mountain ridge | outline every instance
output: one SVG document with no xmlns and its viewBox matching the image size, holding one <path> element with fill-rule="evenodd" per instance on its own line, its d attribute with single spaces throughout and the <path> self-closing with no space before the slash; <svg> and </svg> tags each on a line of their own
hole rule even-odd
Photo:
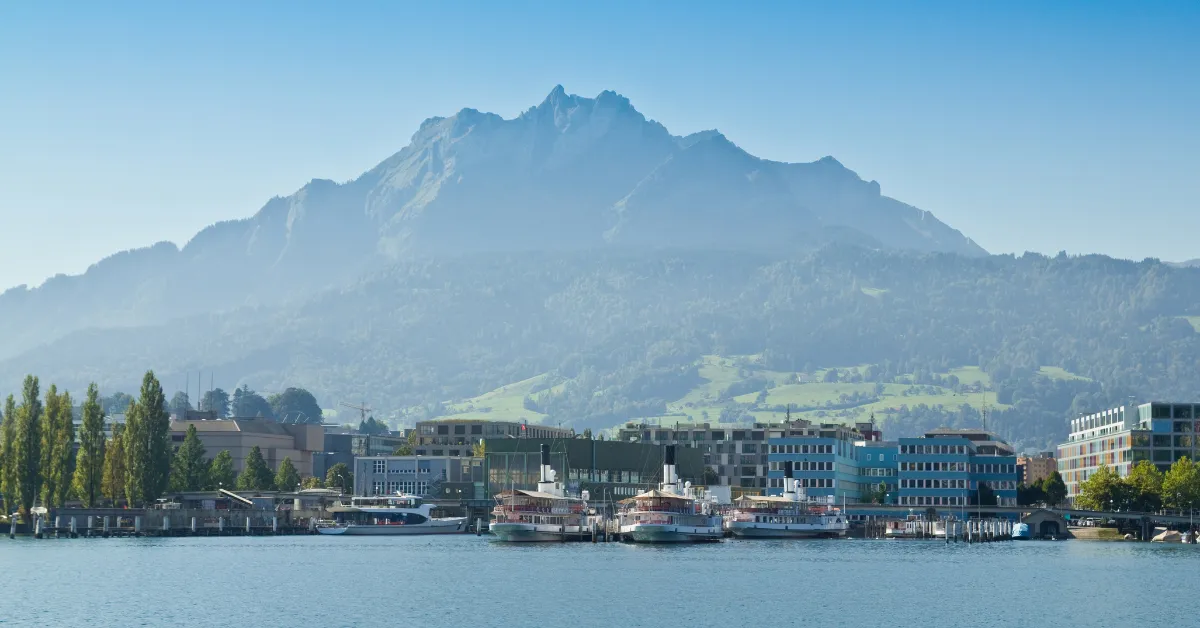
<svg viewBox="0 0 1200 628">
<path fill-rule="evenodd" d="M 847 241 L 874 248 L 986 255 L 973 241 L 921 210 L 881 195 L 879 183 L 866 181 L 831 157 L 799 164 L 763 160 L 746 152 L 715 129 L 676 137 L 663 124 L 647 118 L 625 97 L 609 89 L 592 98 L 570 94 L 559 84 L 541 102 L 511 119 L 465 107 L 450 117 L 428 117 L 413 134 L 408 145 L 344 184 L 316 177 L 290 195 L 272 197 L 251 217 L 218 222 L 198 232 L 181 247 L 168 242 L 116 253 L 93 264 L 82 275 L 56 276 L 37 288 L 12 288 L 0 294 L 0 333 L 0 357 L 11 356 L 81 329 L 158 324 L 181 316 L 222 313 L 239 307 L 302 301 L 316 291 L 348 284 L 365 272 L 408 257 L 492 251 L 603 249 L 609 247 L 784 249 Z"/>
</svg>

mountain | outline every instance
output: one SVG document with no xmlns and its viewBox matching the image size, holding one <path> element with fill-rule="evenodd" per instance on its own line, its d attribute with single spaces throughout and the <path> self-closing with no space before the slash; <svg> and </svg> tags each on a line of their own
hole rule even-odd
<svg viewBox="0 0 1200 628">
<path fill-rule="evenodd" d="M 1188 261 L 1180 262 L 1173 262 L 1169 264 L 1175 267 L 1184 268 L 1200 268 L 1200 259 L 1193 259 Z"/>
<path fill-rule="evenodd" d="M 354 180 L 344 183 L 315 179 L 290 196 L 270 199 L 253 217 L 210 225 L 180 248 L 170 243 L 119 253 L 96 263 L 81 276 L 57 276 L 36 288 L 18 287 L 0 294 L 0 357 L 13 356 L 76 331 L 162 324 L 181 317 L 226 313 L 239 309 L 302 303 L 312 294 L 345 286 L 367 273 L 405 259 L 485 252 L 617 250 L 622 248 L 709 249 L 764 251 L 814 250 L 833 241 L 877 249 L 986 255 L 982 248 L 928 213 L 881 195 L 878 183 L 864 181 L 831 157 L 803 165 L 756 159 L 715 130 L 679 137 L 637 111 L 626 98 L 608 90 L 591 99 L 568 94 L 559 85 L 542 102 L 512 120 L 466 108 L 450 117 L 425 120 L 408 146 Z"/>
<path fill-rule="evenodd" d="M 1200 269 L 1176 269 L 1150 259 L 1138 263 L 1102 257 L 993 256 L 981 258 L 870 249 L 834 243 L 812 252 L 785 256 L 765 252 L 626 250 L 485 253 L 399 261 L 350 284 L 313 294 L 305 303 L 243 307 L 218 315 L 197 315 L 135 328 L 83 330 L 0 363 L 0 390 L 15 390 L 26 372 L 75 392 L 96 380 L 104 392 L 136 390 L 144 369 L 153 368 L 171 392 L 203 370 L 227 391 L 242 382 L 267 393 L 298 385 L 312 390 L 326 408 L 341 400 L 368 400 L 381 418 L 446 416 L 463 410 L 498 419 L 524 416 L 583 429 L 611 427 L 631 418 L 660 417 L 664 422 L 741 420 L 782 416 L 784 403 L 816 420 L 866 420 L 873 412 L 891 436 L 915 435 L 940 425 L 976 427 L 982 402 L 992 404 L 988 424 L 1013 442 L 1038 451 L 1064 437 L 1067 417 L 1129 400 L 1191 400 L 1200 385 L 1200 335 L 1190 322 L 1200 320 Z M 836 383 L 816 384 L 819 395 L 783 383 L 835 367 L 843 373 Z M 730 364 L 715 377 L 704 365 L 714 355 Z M 484 393 L 495 389 L 512 398 L 509 406 Z M 448 403 L 473 398 L 470 408 Z"/>
</svg>

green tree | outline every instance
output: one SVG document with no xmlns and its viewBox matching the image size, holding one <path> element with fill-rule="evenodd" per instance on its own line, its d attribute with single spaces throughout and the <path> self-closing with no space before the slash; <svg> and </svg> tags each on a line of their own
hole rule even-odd
<svg viewBox="0 0 1200 628">
<path fill-rule="evenodd" d="M 358 433 L 370 435 L 385 435 L 389 433 L 390 429 L 388 425 L 382 421 L 378 421 L 373 417 L 368 417 L 365 421 L 361 421 L 358 427 Z"/>
<path fill-rule="evenodd" d="M 1104 511 L 1116 506 L 1116 502 L 1121 496 L 1121 480 L 1116 471 L 1103 464 L 1079 485 L 1079 493 L 1075 500 L 1076 506 L 1082 509 Z"/>
<path fill-rule="evenodd" d="M 17 416 L 16 404 L 13 396 L 9 395 L 5 402 L 3 412 L 3 422 L 0 426 L 0 447 L 3 457 L 0 461 L 0 493 L 4 498 L 5 514 L 10 514 L 17 509 L 17 499 L 18 487 L 15 463 L 17 454 L 16 450 Z"/>
<path fill-rule="evenodd" d="M 395 447 L 392 453 L 393 456 L 410 456 L 414 454 L 413 448 L 410 444 L 406 443 Z"/>
<path fill-rule="evenodd" d="M 980 481 L 975 495 L 976 505 L 985 506 L 993 506 L 997 505 L 997 497 L 993 489 L 986 482 Z"/>
<path fill-rule="evenodd" d="M 197 491 L 203 489 L 207 483 L 208 466 L 205 449 L 199 438 L 194 424 L 189 424 L 183 442 L 175 453 L 171 466 L 170 487 L 172 491 Z"/>
<path fill-rule="evenodd" d="M 229 393 L 219 388 L 210 391 L 206 391 L 202 397 L 199 410 L 206 412 L 215 412 L 218 417 L 225 417 L 229 415 L 230 400 Z"/>
<path fill-rule="evenodd" d="M 290 491 L 295 489 L 300 483 L 300 477 L 291 460 L 290 457 L 285 457 L 280 463 L 274 479 L 274 484 L 277 489 L 281 491 Z"/>
<path fill-rule="evenodd" d="M 128 473 L 126 467 L 127 458 L 124 450 L 125 432 L 124 426 L 116 423 L 113 427 L 113 437 L 106 442 L 101 483 L 101 493 L 112 502 L 114 506 L 121 500 L 125 498 L 125 491 L 128 484 Z"/>
<path fill-rule="evenodd" d="M 269 490 L 273 488 L 273 482 L 274 478 L 262 455 L 260 448 L 256 444 L 246 457 L 243 469 L 236 482 L 238 490 L 250 491 L 259 490 Z"/>
<path fill-rule="evenodd" d="M 1163 475 L 1154 464 L 1146 460 L 1142 460 L 1132 467 L 1127 477 L 1122 480 L 1128 497 L 1126 507 L 1131 510 L 1141 512 L 1154 512 L 1160 510 L 1162 506 Z"/>
<path fill-rule="evenodd" d="M 328 469 L 325 480 L 325 486 L 331 488 L 338 488 L 347 493 L 353 491 L 354 481 L 353 474 L 345 463 L 337 463 Z"/>
<path fill-rule="evenodd" d="M 70 487 L 70 465 L 74 442 L 73 407 L 71 398 L 67 392 L 59 394 L 56 386 L 52 384 L 46 393 L 42 426 L 41 459 L 42 487 L 41 496 L 43 504 L 48 507 L 61 507 L 64 503 Z"/>
<path fill-rule="evenodd" d="M 170 421 L 166 406 L 166 400 L 160 384 L 152 371 L 146 371 L 139 397 L 129 408 L 126 418 L 125 446 L 127 479 L 126 496 L 132 504 L 142 504 L 154 501 L 164 493 L 169 483 L 172 449 L 170 439 Z"/>
<path fill-rule="evenodd" d="M 177 391 L 170 400 L 169 407 L 169 413 L 181 419 L 186 418 L 188 411 L 192 410 L 190 399 L 188 393 L 181 391 Z"/>
<path fill-rule="evenodd" d="M 313 476 L 308 476 L 303 479 L 302 484 L 302 489 L 312 489 L 323 488 L 323 484 L 320 478 Z"/>
<path fill-rule="evenodd" d="M 17 410 L 17 416 L 13 465 L 16 486 L 15 497 L 20 510 L 24 513 L 30 512 L 41 489 L 41 473 L 39 468 L 41 460 L 41 431 L 42 405 L 38 378 L 30 375 L 25 378 L 22 388 L 22 401 Z"/>
<path fill-rule="evenodd" d="M 231 453 L 227 450 L 222 450 L 212 460 L 209 465 L 207 476 L 208 488 L 214 490 L 219 489 L 232 490 L 235 486 L 236 481 Z"/>
<path fill-rule="evenodd" d="M 1200 505 L 1200 469 L 1186 455 L 1175 462 L 1165 475 L 1162 482 L 1162 501 L 1167 508 L 1182 511 L 1190 511 Z"/>
<path fill-rule="evenodd" d="M 1041 487 L 1040 483 L 1035 483 L 1030 486 L 1026 486 L 1023 482 L 1017 486 L 1017 501 L 1018 505 L 1033 505 L 1045 501 L 1045 495 Z"/>
<path fill-rule="evenodd" d="M 252 418 L 256 417 L 271 418 L 275 416 L 270 404 L 260 395 L 247 386 L 243 386 L 235 389 L 231 403 L 231 416 L 235 417 Z"/>
<path fill-rule="evenodd" d="M 1041 485 L 1042 492 L 1048 504 L 1052 507 L 1056 507 L 1064 502 L 1067 496 L 1068 491 L 1064 481 L 1060 473 L 1056 469 L 1047 477 L 1042 480 Z"/>
<path fill-rule="evenodd" d="M 268 402 L 272 409 L 274 416 L 292 423 L 307 423 L 318 424 L 322 422 L 322 411 L 314 396 L 308 391 L 302 388 L 289 387 L 282 393 L 270 396 Z"/>
<path fill-rule="evenodd" d="M 105 442 L 103 428 L 104 417 L 96 385 L 93 383 L 88 387 L 85 401 L 81 409 L 81 426 L 79 434 L 79 445 L 73 482 L 73 488 L 76 495 L 85 507 L 90 508 L 95 506 L 100 495 L 105 457 Z"/>
<path fill-rule="evenodd" d="M 486 447 L 485 443 L 482 439 L 472 444 L 472 456 L 476 458 L 486 458 Z"/>
</svg>

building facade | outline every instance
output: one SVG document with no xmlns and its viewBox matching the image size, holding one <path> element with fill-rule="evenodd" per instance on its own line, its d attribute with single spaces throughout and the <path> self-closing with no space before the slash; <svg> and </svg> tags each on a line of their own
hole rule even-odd
<svg viewBox="0 0 1200 628">
<path fill-rule="evenodd" d="M 836 424 L 812 425 L 802 421 L 788 425 L 787 435 L 769 440 L 768 495 L 779 495 L 783 493 L 784 462 L 792 461 L 794 474 L 809 497 L 832 497 L 837 501 L 858 502 L 862 496 L 859 463 L 855 443 L 864 442 L 864 436 L 857 428 Z"/>
<path fill-rule="evenodd" d="M 882 484 L 886 487 L 884 492 L 885 504 L 895 504 L 898 497 L 899 444 L 894 441 L 869 440 L 856 443 L 855 449 L 858 468 L 860 492 L 865 496 Z"/>
<path fill-rule="evenodd" d="M 234 471 L 238 473 L 244 468 L 245 459 L 255 445 L 259 448 L 265 462 L 272 470 L 276 470 L 284 458 L 290 458 L 301 478 L 313 475 L 313 454 L 324 451 L 324 430 L 321 425 L 307 424 L 282 424 L 270 419 L 256 418 L 235 418 L 231 419 L 171 421 L 171 437 L 174 447 L 182 444 L 189 426 L 195 426 L 200 440 L 210 458 L 215 457 L 221 450 L 228 450 L 232 457 Z"/>
<path fill-rule="evenodd" d="M 1040 483 L 1057 470 L 1057 462 L 1053 452 L 1041 452 L 1033 456 L 1021 456 L 1017 458 L 1017 463 L 1021 470 L 1021 481 L 1024 485 L 1029 486 Z"/>
<path fill-rule="evenodd" d="M 575 435 L 573 429 L 512 422 L 449 419 L 417 422 L 414 428 L 416 432 L 414 454 L 425 456 L 472 456 L 473 447 L 481 440 L 508 438 L 516 439 L 551 438 L 571 438 Z"/>
<path fill-rule="evenodd" d="M 1151 461 L 1160 471 L 1167 471 L 1176 460 L 1186 456 L 1194 460 L 1197 453 L 1197 438 L 1200 434 L 1200 404 L 1189 403 L 1150 402 L 1137 405 L 1122 406 L 1072 419 L 1068 439 L 1057 447 L 1057 467 L 1068 489 L 1068 499 L 1074 499 L 1079 493 L 1079 486 L 1102 466 L 1112 468 L 1122 477 L 1127 476 L 1132 466 L 1143 460 Z"/>
<path fill-rule="evenodd" d="M 669 427 L 629 423 L 619 430 L 618 437 L 619 441 L 644 443 L 660 446 L 672 444 L 677 446 L 677 451 L 688 449 L 698 450 L 708 471 L 703 485 L 723 485 L 765 491 L 768 487 L 769 453 L 769 441 L 774 438 L 781 438 L 791 433 L 786 424 L 766 424 L 714 426 L 707 423 L 693 424 L 682 423 Z"/>
<path fill-rule="evenodd" d="M 664 453 L 663 446 L 640 443 L 583 439 L 504 439 L 485 439 L 485 461 L 486 493 L 490 496 L 509 489 L 536 490 L 540 469 L 540 444 L 545 443 L 550 446 L 551 468 L 570 493 L 587 490 L 594 502 L 612 502 L 627 498 L 657 486 L 661 482 Z M 676 467 L 680 479 L 698 485 L 703 484 L 704 466 L 701 452 L 697 449 L 676 448 Z"/>
<path fill-rule="evenodd" d="M 917 438 L 900 438 L 898 444 L 898 463 L 897 504 L 920 507 L 964 507 L 978 503 L 985 487 L 994 493 L 998 506 L 1017 506 L 1016 490 L 1019 480 L 1015 454 L 1012 447 L 991 433 L 980 430 L 938 429 Z"/>
<path fill-rule="evenodd" d="M 441 456 L 389 456 L 356 457 L 353 466 L 353 490 L 355 495 L 391 495 L 400 492 L 432 499 L 451 500 L 473 500 L 482 495 L 484 484 L 483 460 L 478 458 Z"/>
</svg>

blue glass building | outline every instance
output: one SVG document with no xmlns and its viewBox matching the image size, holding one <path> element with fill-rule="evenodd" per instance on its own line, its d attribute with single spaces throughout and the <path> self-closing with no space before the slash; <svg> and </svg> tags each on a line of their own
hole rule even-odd
<svg viewBox="0 0 1200 628">
<path fill-rule="evenodd" d="M 837 424 L 823 424 L 815 425 L 804 422 L 794 422 L 784 437 L 769 439 L 767 495 L 781 495 L 783 491 L 783 462 L 790 460 L 794 466 L 794 474 L 809 497 L 831 497 L 836 501 L 858 502 L 862 495 L 857 454 L 855 444 L 865 438 L 858 428 Z"/>
</svg>

